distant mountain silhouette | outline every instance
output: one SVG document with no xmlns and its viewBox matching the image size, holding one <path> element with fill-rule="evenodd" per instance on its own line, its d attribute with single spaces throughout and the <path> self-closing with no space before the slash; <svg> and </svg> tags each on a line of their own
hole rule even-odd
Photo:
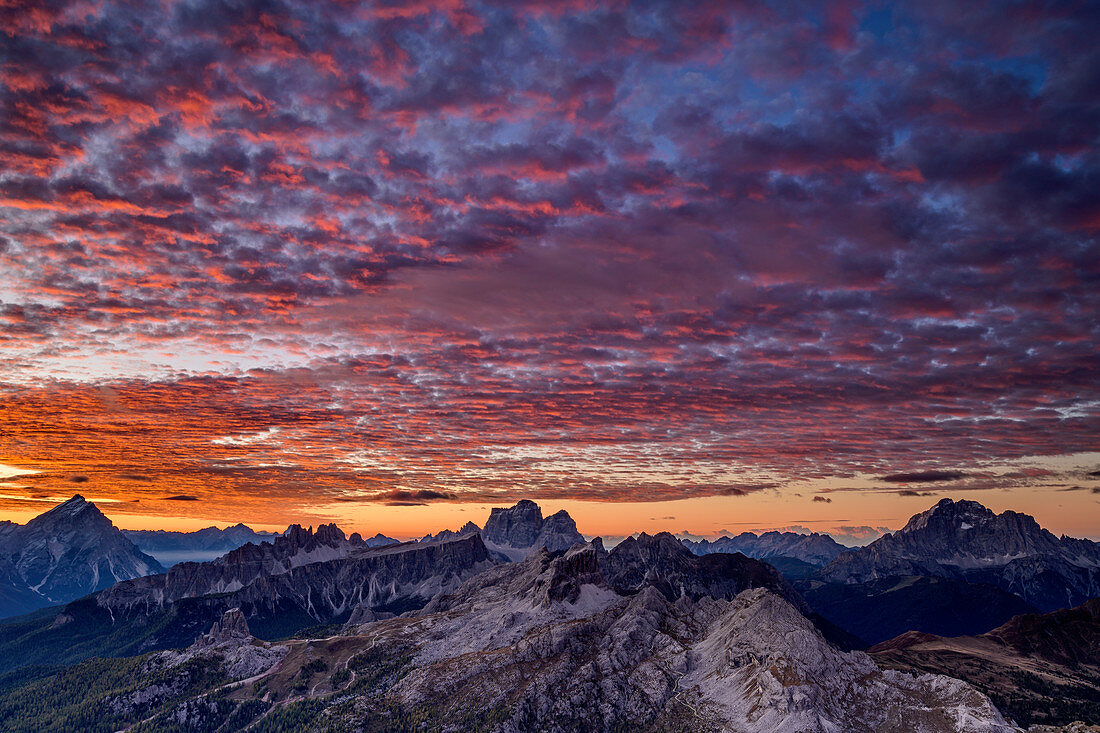
<svg viewBox="0 0 1100 733">
<path fill-rule="evenodd" d="M 210 560 L 249 543 L 269 542 L 280 533 L 254 530 L 242 523 L 222 529 L 213 526 L 190 532 L 155 530 L 121 530 L 141 551 L 154 557 L 166 568 L 179 562 Z"/>
</svg>

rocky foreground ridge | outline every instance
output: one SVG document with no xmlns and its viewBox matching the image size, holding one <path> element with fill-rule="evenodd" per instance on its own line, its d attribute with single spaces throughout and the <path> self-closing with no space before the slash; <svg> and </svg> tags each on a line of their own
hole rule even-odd
<svg viewBox="0 0 1100 733">
<path fill-rule="evenodd" d="M 989 632 L 973 636 L 945 637 L 911 631 L 872 647 L 869 651 L 880 664 L 896 669 L 947 674 L 964 679 L 990 695 L 1000 707 L 1021 722 L 1039 724 L 1066 724 L 1078 720 L 1100 721 L 1100 599 L 1094 599 L 1079 607 L 1042 614 L 1021 614 Z"/>
<path fill-rule="evenodd" d="M 798 598 L 772 569 L 747 557 L 712 568 L 668 535 L 640 536 L 625 548 L 605 551 L 598 539 L 555 554 L 541 547 L 519 563 L 496 565 L 434 599 L 420 611 L 349 627 L 336 636 L 285 641 L 262 672 L 252 667 L 220 675 L 217 690 L 162 701 L 150 721 L 177 724 L 184 730 L 261 728 L 292 720 L 304 730 L 485 731 L 516 733 L 523 731 L 1009 731 L 1018 729 L 1006 722 L 984 695 L 961 681 L 933 674 L 914 675 L 880 669 L 866 654 L 835 649 L 797 608 Z M 231 612 L 202 644 L 187 651 L 191 662 L 217 647 L 225 668 L 243 655 L 253 659 L 269 651 L 239 630 L 228 640 L 225 629 L 239 629 L 244 616 Z M 161 654 L 132 690 L 115 699 L 150 700 L 165 686 L 165 665 L 180 663 Z M 133 713 L 148 716 L 148 704 Z M 228 682 L 247 674 L 244 684 Z"/>
</svg>

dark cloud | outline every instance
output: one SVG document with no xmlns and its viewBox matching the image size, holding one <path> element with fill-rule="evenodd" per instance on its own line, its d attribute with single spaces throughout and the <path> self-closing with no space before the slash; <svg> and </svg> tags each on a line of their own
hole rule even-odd
<svg viewBox="0 0 1100 733">
<path fill-rule="evenodd" d="M 880 477 L 880 481 L 899 483 L 923 483 L 953 481 L 959 480 L 966 477 L 966 474 L 958 471 L 942 470 L 929 470 L 927 471 L 913 472 L 892 474 Z"/>
<path fill-rule="evenodd" d="M 190 495 L 173 495 L 169 496 L 159 497 L 164 501 L 182 501 L 186 502 L 199 501 L 198 497 Z"/>
<path fill-rule="evenodd" d="M 71 483 L 85 483 L 89 481 L 89 477 L 84 475 L 77 474 L 73 475 L 69 479 Z"/>
<path fill-rule="evenodd" d="M 900 490 L 896 492 L 899 496 L 912 497 L 933 497 L 938 495 L 933 492 L 923 492 L 912 490 Z"/>
<path fill-rule="evenodd" d="M 457 498 L 453 493 L 431 490 L 406 490 L 399 489 L 390 491 L 375 496 L 370 500 L 392 506 L 412 506 L 423 505 L 435 501 L 452 501 Z"/>
<path fill-rule="evenodd" d="M 812 499 L 813 502 L 824 503 L 831 503 L 832 499 L 828 497 L 817 495 L 815 495 Z"/>
</svg>

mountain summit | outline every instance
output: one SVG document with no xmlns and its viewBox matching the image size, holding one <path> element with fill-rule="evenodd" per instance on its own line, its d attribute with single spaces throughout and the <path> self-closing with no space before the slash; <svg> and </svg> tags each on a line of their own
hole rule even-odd
<svg viewBox="0 0 1100 733">
<path fill-rule="evenodd" d="M 67 602 L 126 580 L 163 571 L 161 565 L 153 558 L 143 553 L 93 504 L 80 495 L 75 496 L 23 525 L 10 525 L 0 536 L 0 582 L 5 586 L 0 592 L 0 617 L 23 613 L 48 605 Z"/>
<path fill-rule="evenodd" d="M 1047 610 L 1078 605 L 1100 593 L 1100 544 L 1087 540 L 1056 536 L 1041 527 L 1032 516 L 1012 511 L 997 514 L 975 501 L 943 499 L 931 508 L 912 517 L 903 529 L 882 537 L 866 546 L 841 554 L 822 571 L 821 578 L 835 582 L 860 583 L 896 576 L 935 576 L 987 583 L 1016 594 L 1037 608 Z"/>
<path fill-rule="evenodd" d="M 584 538 L 577 530 L 575 522 L 564 509 L 544 519 L 539 505 L 532 501 L 523 499 L 511 508 L 493 508 L 482 532 L 482 537 L 488 549 L 512 560 L 520 560 L 538 548 L 545 548 L 551 552 L 559 552 L 567 550 L 575 544 L 584 542 Z"/>
</svg>

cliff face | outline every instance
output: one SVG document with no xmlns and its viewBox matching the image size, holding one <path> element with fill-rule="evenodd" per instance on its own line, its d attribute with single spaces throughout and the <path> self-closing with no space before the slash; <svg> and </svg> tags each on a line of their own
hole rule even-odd
<svg viewBox="0 0 1100 733">
<path fill-rule="evenodd" d="M 255 568 L 270 565 L 270 554 L 257 564 L 254 550 L 246 550 L 236 556 L 247 568 L 235 568 L 221 563 L 191 568 L 187 575 L 176 573 L 119 585 L 96 596 L 96 603 L 113 618 L 158 628 L 145 640 L 144 649 L 188 644 L 226 611 L 237 607 L 258 637 L 271 638 L 287 635 L 305 626 L 343 622 L 356 611 L 398 613 L 423 606 L 435 594 L 456 588 L 461 582 L 494 564 L 478 535 L 447 543 L 404 544 L 375 549 L 364 547 L 351 549 L 344 557 L 299 564 L 303 550 L 315 556 L 327 554 L 320 548 L 343 547 L 336 534 L 328 530 L 310 540 L 304 535 L 288 540 L 285 557 L 275 567 L 289 567 L 284 572 L 256 573 Z M 250 577 L 236 589 L 225 585 L 227 575 L 235 579 Z M 160 619 L 161 626 L 140 619 Z"/>
<path fill-rule="evenodd" d="M 522 500 L 510 508 L 493 508 L 482 532 L 482 536 L 489 549 L 502 558 L 514 561 L 522 559 L 537 549 L 545 548 L 553 552 L 563 552 L 578 543 L 583 543 L 584 539 L 577 530 L 575 523 L 566 511 L 562 510 L 547 518 L 542 517 L 541 509 L 534 501 Z"/>
<path fill-rule="evenodd" d="M 230 593 L 239 591 L 258 579 L 285 573 L 295 568 L 319 562 L 342 559 L 365 547 L 361 540 L 357 543 L 349 540 L 335 524 L 319 526 L 316 531 L 293 525 L 272 543 L 246 544 L 217 559 L 202 563 L 180 563 L 164 573 L 120 583 L 99 595 L 99 604 L 112 607 L 126 607 L 134 603 L 150 606 L 163 607 L 177 600 L 218 593 Z"/>
<path fill-rule="evenodd" d="M 620 594 L 634 593 L 645 587 L 653 587 L 672 602 L 683 595 L 695 599 L 705 596 L 729 600 L 748 588 L 763 587 L 773 591 L 804 610 L 808 610 L 797 593 L 774 568 L 762 562 L 737 554 L 720 553 L 701 556 L 694 555 L 668 532 L 651 536 L 642 532 L 637 538 L 628 538 L 614 547 L 602 562 L 608 584 Z"/>
</svg>

